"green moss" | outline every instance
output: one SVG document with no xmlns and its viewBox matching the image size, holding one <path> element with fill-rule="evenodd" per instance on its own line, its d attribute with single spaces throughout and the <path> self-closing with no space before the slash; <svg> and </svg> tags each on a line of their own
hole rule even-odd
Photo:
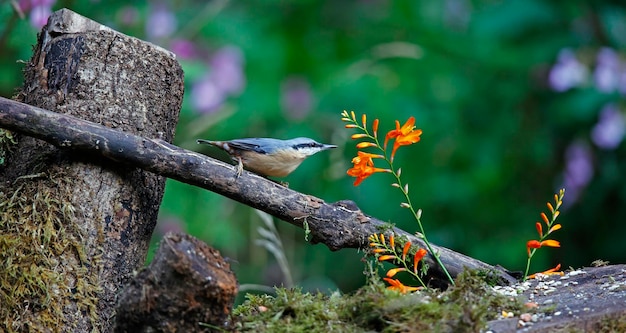
<svg viewBox="0 0 626 333">
<path fill-rule="evenodd" d="M 63 312 L 74 310 L 89 316 L 93 323 L 97 322 L 96 304 L 99 291 L 98 276 L 99 260 L 92 260 L 88 265 L 84 265 L 85 250 L 81 241 L 83 236 L 75 224 L 80 222 L 75 217 L 74 208 L 64 194 L 71 193 L 72 185 L 70 181 L 62 181 L 63 177 L 50 178 L 43 172 L 34 177 L 22 177 L 0 192 L 0 268 L 0 327 L 0 331 L 43 331 L 56 328 L 73 327 L 74 323 L 65 322 L 66 318 Z"/>
<path fill-rule="evenodd" d="M 0 168 L 4 165 L 9 153 L 11 152 L 13 147 L 17 143 L 13 135 L 10 131 L 0 128 Z"/>
<path fill-rule="evenodd" d="M 388 233 L 393 233 L 395 225 L 396 224 L 388 222 L 380 225 L 379 225 L 376 227 L 379 233 L 387 234 Z"/>
<path fill-rule="evenodd" d="M 259 332 L 362 332 L 367 331 L 390 332 L 424 332 L 428 331 L 447 332 L 478 332 L 485 328 L 488 320 L 496 319 L 502 311 L 521 311 L 522 303 L 518 300 L 494 293 L 486 282 L 476 273 L 466 272 L 457 278 L 456 285 L 443 292 L 431 289 L 405 295 L 386 289 L 382 282 L 374 278 L 366 285 L 351 295 L 341 295 L 337 293 L 330 295 L 303 293 L 297 289 L 290 290 L 277 288 L 275 297 L 264 295 L 260 296 L 248 295 L 248 300 L 234 310 L 233 317 L 237 330 Z"/>
<path fill-rule="evenodd" d="M 600 322 L 593 326 L 593 332 L 607 332 L 605 333 L 614 332 L 626 332 L 626 317 L 619 315 L 609 315 L 604 317 Z"/>
</svg>

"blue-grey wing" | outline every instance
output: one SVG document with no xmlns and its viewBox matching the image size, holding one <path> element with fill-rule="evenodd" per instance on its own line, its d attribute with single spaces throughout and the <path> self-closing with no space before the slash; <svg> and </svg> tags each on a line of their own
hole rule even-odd
<svg viewBox="0 0 626 333">
<path fill-rule="evenodd" d="M 231 148 L 236 149 L 242 150 L 253 151 L 264 154 L 269 154 L 280 144 L 281 140 L 274 139 L 270 138 L 246 138 L 240 139 L 231 140 L 227 142 Z"/>
</svg>

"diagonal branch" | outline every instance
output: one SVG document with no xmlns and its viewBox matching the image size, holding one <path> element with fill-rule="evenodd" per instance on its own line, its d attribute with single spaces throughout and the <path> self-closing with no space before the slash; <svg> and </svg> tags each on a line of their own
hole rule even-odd
<svg viewBox="0 0 626 333">
<path fill-rule="evenodd" d="M 341 201 L 334 203 L 326 203 L 321 199 L 292 190 L 250 172 L 244 172 L 236 180 L 234 167 L 201 154 L 186 150 L 159 139 L 144 138 L 69 116 L 56 113 L 0 97 L 0 127 L 40 139 L 64 149 L 102 156 L 118 162 L 131 165 L 192 185 L 204 188 L 265 212 L 296 226 L 309 229 L 313 243 L 323 243 L 332 250 L 347 248 L 366 248 L 369 235 L 382 232 L 388 234 L 395 233 L 397 237 L 404 237 L 421 247 L 426 247 L 421 239 L 389 224 L 364 214 L 353 201 Z M 516 280 L 503 269 L 492 266 L 443 247 L 433 246 L 452 276 L 458 275 L 464 268 L 494 270 L 502 283 L 511 283 Z M 430 269 L 429 274 L 436 279 L 444 277 L 432 257 L 427 256 L 425 260 Z"/>
</svg>

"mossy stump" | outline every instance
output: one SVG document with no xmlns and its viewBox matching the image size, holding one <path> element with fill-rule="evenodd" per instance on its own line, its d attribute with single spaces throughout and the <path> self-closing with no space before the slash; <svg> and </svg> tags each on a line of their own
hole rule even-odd
<svg viewBox="0 0 626 333">
<path fill-rule="evenodd" d="M 71 152 L 71 139 L 63 150 L 33 138 L 2 132 L 0 139 L 4 160 L 0 170 L 0 331 L 110 332 L 114 326 L 116 299 L 120 289 L 143 264 L 163 193 L 165 178 L 137 168 L 121 165 L 99 157 Z M 183 95 L 183 72 L 172 53 L 156 46 L 111 30 L 65 9 L 54 12 L 39 35 L 33 56 L 25 67 L 25 84 L 15 99 L 45 109 L 74 116 L 113 128 L 145 137 L 172 141 Z"/>
</svg>

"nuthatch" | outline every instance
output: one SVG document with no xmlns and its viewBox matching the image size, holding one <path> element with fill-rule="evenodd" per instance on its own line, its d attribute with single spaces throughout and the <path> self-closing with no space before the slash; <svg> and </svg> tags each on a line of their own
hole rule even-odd
<svg viewBox="0 0 626 333">
<path fill-rule="evenodd" d="M 220 148 L 229 154 L 234 161 L 238 162 L 237 176 L 240 175 L 244 167 L 249 170 L 263 176 L 284 177 L 288 175 L 296 169 L 304 159 L 320 151 L 338 147 L 334 145 L 322 144 L 308 138 L 301 137 L 288 140 L 282 140 L 270 138 L 250 138 L 238 139 L 227 141 L 213 141 L 198 139 L 197 144 L 206 143 Z"/>
</svg>

